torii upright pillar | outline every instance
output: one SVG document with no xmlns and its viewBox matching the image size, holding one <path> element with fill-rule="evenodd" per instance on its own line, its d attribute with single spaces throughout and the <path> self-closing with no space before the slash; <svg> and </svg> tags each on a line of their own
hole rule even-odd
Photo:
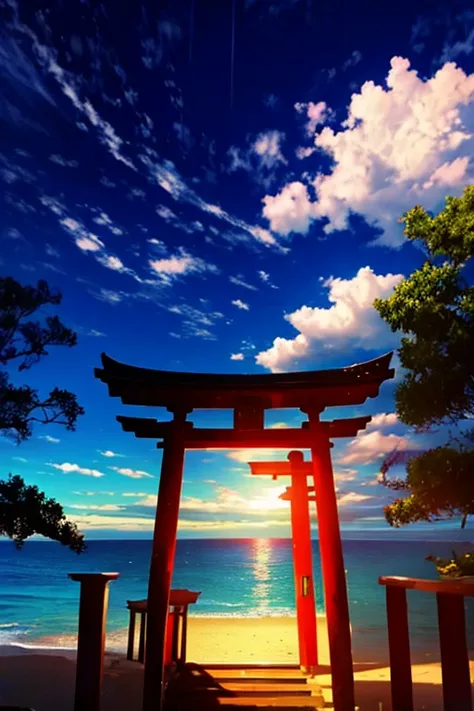
<svg viewBox="0 0 474 711">
<path fill-rule="evenodd" d="M 303 672 L 310 675 L 316 673 L 318 664 L 317 628 L 312 558 L 310 521 L 307 476 L 312 474 L 312 466 L 311 462 L 304 463 L 302 452 L 293 451 L 288 454 L 288 462 L 249 462 L 253 474 L 271 474 L 273 478 L 284 475 L 290 475 L 292 480 L 291 495 L 282 497 L 291 501 L 291 517 L 293 557 L 300 666 Z"/>
<path fill-rule="evenodd" d="M 319 425 L 319 414 L 311 410 L 308 414 L 309 420 L 309 429 L 314 432 L 314 443 L 311 450 L 314 470 L 320 551 L 324 586 L 326 615 L 328 631 L 334 707 L 336 711 L 352 711 L 355 707 L 355 700 L 349 607 L 340 527 L 330 450 L 333 446 L 329 439 L 327 432 L 322 431 Z"/>
</svg>

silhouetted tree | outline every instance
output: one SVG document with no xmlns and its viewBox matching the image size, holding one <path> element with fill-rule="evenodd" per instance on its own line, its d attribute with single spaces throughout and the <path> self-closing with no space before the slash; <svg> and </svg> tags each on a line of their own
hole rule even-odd
<svg viewBox="0 0 474 711">
<path fill-rule="evenodd" d="M 425 432 L 435 425 L 451 422 L 456 424 L 474 417 L 474 287 L 469 281 L 474 253 L 474 186 L 468 186 L 460 198 L 448 197 L 444 208 L 434 217 L 418 205 L 406 213 L 401 220 L 405 226 L 404 233 L 410 240 L 420 242 L 428 257 L 423 265 L 400 283 L 389 298 L 376 300 L 374 306 L 393 331 L 400 331 L 403 335 L 399 351 L 400 363 L 408 371 L 396 391 L 396 409 L 401 421 Z M 462 439 L 452 439 L 448 444 L 417 454 L 393 455 L 398 462 L 389 458 L 382 468 L 382 483 L 393 489 L 406 491 L 408 495 L 385 507 L 385 517 L 392 527 L 416 521 L 432 521 L 443 517 L 460 516 L 463 528 L 468 516 L 474 514 L 474 453 L 472 432 L 467 432 Z M 405 479 L 388 480 L 386 473 L 394 463 L 400 463 L 405 456 L 408 474 Z"/>
<path fill-rule="evenodd" d="M 55 387 L 46 398 L 41 398 L 36 390 L 27 385 L 13 385 L 5 369 L 14 361 L 18 361 L 18 371 L 25 371 L 49 353 L 47 348 L 51 346 L 75 346 L 78 338 L 73 331 L 63 325 L 57 316 L 49 316 L 41 323 L 30 318 L 42 307 L 48 305 L 59 305 L 63 296 L 58 291 L 51 291 L 46 281 L 39 280 L 37 287 L 23 286 L 11 277 L 0 278 L 0 366 L 4 367 L 0 371 L 0 432 L 13 437 L 19 442 L 28 439 L 32 433 L 32 423 L 37 422 L 45 424 L 54 423 L 61 424 L 70 430 L 74 430 L 78 416 L 85 413 L 83 409 L 78 403 L 76 396 L 68 391 Z"/>
<path fill-rule="evenodd" d="M 39 490 L 37 486 L 27 486 L 21 476 L 14 476 L 10 474 L 7 480 L 0 480 L 0 535 L 5 535 L 11 538 L 18 548 L 22 547 L 25 540 L 34 534 L 38 534 L 61 543 L 77 553 L 82 553 L 85 549 L 84 536 L 78 530 L 76 525 L 66 519 L 61 505 L 54 499 L 46 497 L 45 493 Z"/>
<path fill-rule="evenodd" d="M 42 306 L 61 304 L 62 294 L 51 290 L 45 280 L 39 280 L 37 286 L 23 286 L 11 277 L 0 278 L 0 432 L 15 439 L 20 444 L 32 435 L 32 423 L 37 422 L 44 424 L 55 423 L 63 425 L 69 430 L 74 430 L 78 416 L 85 413 L 74 394 L 56 387 L 43 400 L 36 390 L 27 385 L 14 385 L 9 378 L 6 368 L 15 360 L 20 372 L 27 370 L 48 354 L 47 348 L 51 346 L 75 346 L 78 338 L 73 331 L 63 325 L 57 316 L 47 316 L 42 323 L 31 318 Z M 27 486 L 21 477 L 9 475 L 8 480 L 0 480 L 0 534 L 11 537 L 19 549 L 30 535 L 39 534 L 65 545 L 80 554 L 85 548 L 83 537 L 76 525 L 66 519 L 61 505 L 53 499 L 49 498 L 35 486 Z"/>
</svg>

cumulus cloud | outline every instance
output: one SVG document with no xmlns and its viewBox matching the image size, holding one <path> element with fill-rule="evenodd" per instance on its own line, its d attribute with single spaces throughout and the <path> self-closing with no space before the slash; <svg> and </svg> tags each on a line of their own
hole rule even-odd
<svg viewBox="0 0 474 711">
<path fill-rule="evenodd" d="M 321 101 L 316 104 L 310 101 L 311 102 L 305 103 L 299 102 L 295 103 L 294 107 L 298 113 L 306 115 L 308 121 L 305 127 L 306 133 L 310 136 L 314 134 L 317 125 L 324 123 L 327 119 L 331 112 L 325 102 Z"/>
<path fill-rule="evenodd" d="M 244 354 L 240 352 L 238 353 L 232 353 L 230 356 L 230 360 L 235 361 L 243 361 L 244 359 Z"/>
<path fill-rule="evenodd" d="M 87 476 L 91 476 L 97 478 L 103 477 L 105 474 L 95 469 L 86 468 L 74 463 L 65 462 L 60 464 L 54 463 L 48 463 L 48 466 L 50 466 L 65 473 L 76 473 Z"/>
<path fill-rule="evenodd" d="M 371 420 L 367 426 L 367 430 L 388 428 L 397 425 L 399 421 L 397 413 L 393 412 L 394 413 L 380 413 L 373 415 Z"/>
<path fill-rule="evenodd" d="M 298 181 L 294 181 L 284 186 L 280 192 L 275 196 L 266 195 L 263 199 L 264 206 L 263 211 L 263 215 L 269 220 L 272 230 L 282 235 L 286 236 L 292 232 L 307 233 L 310 224 L 314 218 L 314 205 L 311 201 L 306 185 Z"/>
<path fill-rule="evenodd" d="M 348 465 L 359 464 L 368 464 L 374 462 L 382 457 L 386 454 L 395 450 L 403 451 L 407 450 L 411 451 L 419 448 L 419 444 L 408 437 L 392 434 L 385 434 L 378 430 L 368 432 L 364 432 L 359 435 L 348 444 L 344 453 L 339 460 L 339 463 Z"/>
<path fill-rule="evenodd" d="M 117 453 L 111 450 L 107 450 L 103 451 L 102 450 L 98 450 L 101 455 L 108 458 L 122 457 L 126 456 L 125 455 Z"/>
<path fill-rule="evenodd" d="M 315 147 L 330 157 L 333 162 L 330 172 L 317 174 L 309 180 L 315 199 L 302 182 L 295 181 L 284 186 L 277 195 L 263 197 L 263 215 L 268 219 L 272 230 L 282 235 L 292 232 L 307 233 L 312 220 L 326 218 L 325 232 L 348 229 L 350 213 L 359 213 L 379 234 L 375 243 L 395 247 L 403 243 L 402 230 L 396 219 L 411 207 L 418 203 L 427 209 L 433 209 L 443 201 L 447 188 L 452 193 L 459 193 L 472 177 L 474 74 L 468 75 L 453 63 L 446 63 L 429 79 L 420 78 L 407 59 L 393 56 L 385 87 L 367 80 L 358 92 L 352 95 L 346 119 L 338 131 L 326 126 L 314 136 Z"/>
<path fill-rule="evenodd" d="M 272 347 L 257 354 L 256 362 L 274 372 L 280 372 L 294 365 L 295 361 L 306 357 L 319 355 L 326 349 L 353 347 L 369 350 L 375 348 L 380 349 L 395 345 L 396 337 L 372 306 L 376 298 L 384 298 L 390 295 L 395 287 L 403 278 L 403 274 L 378 275 L 368 266 L 360 269 L 352 279 L 344 279 L 332 277 L 323 282 L 323 286 L 328 289 L 328 299 L 332 305 L 328 307 L 317 307 L 303 306 L 295 311 L 286 315 L 285 319 L 299 332 L 293 339 L 278 337 L 274 339 Z"/>
<path fill-rule="evenodd" d="M 148 478 L 154 478 L 153 475 L 141 470 L 136 470 L 129 468 L 122 468 L 114 466 L 111 466 L 110 469 L 120 474 L 129 478 L 135 479 Z"/>
</svg>

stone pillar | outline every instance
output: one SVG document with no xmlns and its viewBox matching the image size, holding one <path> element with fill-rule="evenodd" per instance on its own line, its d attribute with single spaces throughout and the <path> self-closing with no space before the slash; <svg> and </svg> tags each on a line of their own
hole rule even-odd
<svg viewBox="0 0 474 711">
<path fill-rule="evenodd" d="M 120 573 L 77 573 L 69 574 L 69 578 L 80 583 L 80 599 L 79 620 L 74 711 L 100 711 L 100 707 L 105 641 L 105 632 L 109 590 L 108 585 L 110 581 L 118 578 Z"/>
</svg>

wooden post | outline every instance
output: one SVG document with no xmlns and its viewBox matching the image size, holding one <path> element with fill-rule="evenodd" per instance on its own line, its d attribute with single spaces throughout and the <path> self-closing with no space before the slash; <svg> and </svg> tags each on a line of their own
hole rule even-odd
<svg viewBox="0 0 474 711">
<path fill-rule="evenodd" d="M 300 664 L 303 672 L 309 674 L 316 673 L 318 664 L 316 611 L 314 589 L 309 508 L 307 480 L 307 474 L 303 471 L 298 471 L 298 464 L 303 464 L 303 452 L 294 451 L 287 454 L 291 465 L 292 494 L 290 499 L 291 505 L 292 540 L 295 583 L 296 603 Z"/>
<path fill-rule="evenodd" d="M 389 647 L 392 708 L 397 711 L 413 711 L 413 696 L 408 613 L 407 606 L 406 588 L 392 587 L 388 585 L 386 589 L 386 603 Z"/>
<path fill-rule="evenodd" d="M 167 621 L 169 609 L 170 588 L 173 570 L 184 460 L 184 418 L 177 420 L 175 415 L 174 427 L 164 443 L 154 534 L 148 591 L 146 652 L 144 670 L 143 711 L 162 711 L 164 698 L 164 667 Z"/>
<path fill-rule="evenodd" d="M 466 636 L 464 598 L 462 595 L 443 593 L 437 593 L 437 599 L 440 645 L 442 671 L 444 711 L 472 711 L 472 703 L 470 677 L 469 661 Z"/>
<path fill-rule="evenodd" d="M 318 520 L 319 539 L 325 597 L 325 605 L 328 630 L 334 707 L 335 711 L 354 711 L 355 704 L 350 622 L 344 563 L 336 497 L 330 452 L 331 444 L 326 433 L 318 431 L 318 422 L 311 423 L 313 413 L 308 413 L 310 417 L 310 428 L 314 429 L 315 441 L 312 453 Z"/>
<path fill-rule="evenodd" d="M 146 632 L 147 616 L 147 612 L 141 610 L 140 615 L 139 643 L 138 652 L 138 660 L 140 663 L 144 663 L 145 655 L 145 646 Z"/>
<path fill-rule="evenodd" d="M 76 671 L 76 679 L 74 711 L 100 711 L 101 692 L 105 642 L 105 630 L 109 588 L 109 582 L 118 578 L 120 573 L 79 573 L 69 574 L 69 578 L 81 583 Z"/>
<path fill-rule="evenodd" d="M 130 609 L 129 629 L 128 634 L 127 659 L 133 661 L 134 657 L 134 646 L 135 632 L 136 614 L 135 610 Z"/>
</svg>

